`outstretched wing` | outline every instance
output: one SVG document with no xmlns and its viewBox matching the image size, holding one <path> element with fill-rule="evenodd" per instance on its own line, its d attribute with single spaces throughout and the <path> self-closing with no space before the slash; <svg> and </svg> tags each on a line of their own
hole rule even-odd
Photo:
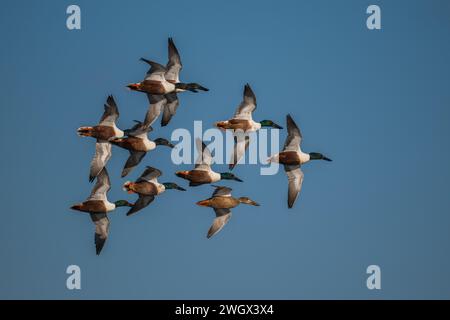
<svg viewBox="0 0 450 320">
<path fill-rule="evenodd" d="M 144 195 L 139 195 L 139 198 L 135 203 L 132 208 L 128 211 L 126 215 L 129 216 L 139 211 L 147 206 L 153 201 L 155 197 L 153 195 L 149 195 L 143 196 Z"/>
<path fill-rule="evenodd" d="M 219 232 L 226 224 L 229 220 L 231 218 L 232 214 L 230 209 L 220 209 L 214 208 L 215 214 L 216 212 L 216 217 L 213 222 L 208 232 L 207 236 L 208 240 L 210 238 Z"/>
<path fill-rule="evenodd" d="M 195 163 L 195 169 L 200 170 L 210 171 L 211 169 L 210 167 L 212 163 L 212 157 L 210 151 L 207 147 L 205 143 L 199 138 L 197 138 L 196 141 L 196 145 L 198 152 L 198 156 Z"/>
<path fill-rule="evenodd" d="M 163 109 L 166 102 L 167 101 L 164 95 L 155 95 L 147 94 L 147 95 L 149 102 L 149 107 L 145 117 L 144 124 L 147 127 L 152 125 L 158 117 Z"/>
<path fill-rule="evenodd" d="M 285 164 L 284 168 L 288 177 L 288 208 L 292 208 L 301 190 L 304 174 L 301 170 L 299 165 L 294 165 L 290 166 Z"/>
<path fill-rule="evenodd" d="M 252 113 L 256 108 L 257 103 L 256 102 L 256 97 L 249 84 L 246 84 L 244 89 L 243 100 L 238 107 L 233 118 L 238 119 L 252 120 Z"/>
<path fill-rule="evenodd" d="M 172 117 L 173 116 L 174 116 L 179 105 L 178 95 L 174 92 L 165 95 L 167 101 L 163 109 L 163 115 L 161 121 L 161 126 L 166 126 L 170 121 Z"/>
<path fill-rule="evenodd" d="M 250 140 L 249 136 L 245 136 L 244 139 L 238 139 L 235 135 L 234 140 L 234 147 L 233 152 L 229 166 L 229 170 L 232 170 L 237 164 L 244 155 L 249 146 Z"/>
<path fill-rule="evenodd" d="M 107 200 L 106 196 L 107 192 L 111 189 L 111 185 L 108 173 L 106 168 L 105 166 L 99 174 L 98 174 L 96 183 L 93 188 L 90 196 L 87 200 Z"/>
<path fill-rule="evenodd" d="M 102 116 L 99 124 L 101 125 L 108 126 L 113 126 L 118 118 L 119 117 L 119 113 L 118 108 L 116 104 L 112 95 L 108 96 L 106 104 L 104 106 L 104 112 Z"/>
<path fill-rule="evenodd" d="M 122 172 L 121 175 L 122 178 L 129 174 L 141 161 L 144 156 L 145 156 L 146 152 L 136 151 L 130 151 L 130 155 L 127 161 L 126 162 Z"/>
<path fill-rule="evenodd" d="M 158 63 L 142 58 L 140 60 L 145 62 L 150 65 L 150 68 L 146 74 L 145 80 L 161 81 L 165 81 L 165 77 L 164 76 L 166 71 L 165 67 Z"/>
<path fill-rule="evenodd" d="M 288 135 L 285 142 L 284 149 L 282 150 L 287 151 L 287 150 L 291 151 L 299 151 L 300 149 L 300 144 L 302 139 L 302 135 L 299 128 L 298 127 L 290 115 L 288 114 L 286 118 L 287 125 Z"/>
<path fill-rule="evenodd" d="M 146 170 L 143 172 L 136 182 L 146 181 L 149 182 L 154 182 L 162 173 L 161 171 L 155 168 L 148 166 L 147 166 Z"/>
<path fill-rule="evenodd" d="M 226 197 L 230 197 L 232 189 L 227 187 L 211 185 L 214 187 L 215 187 L 215 191 L 213 193 L 212 197 L 220 197 L 218 196 Z"/>
<path fill-rule="evenodd" d="M 165 74 L 165 78 L 169 81 L 177 83 L 180 82 L 179 79 L 179 74 L 182 68 L 182 65 L 179 53 L 174 43 L 172 38 L 168 38 L 168 51 L 169 59 L 168 63 L 166 67 L 167 70 Z"/>
<path fill-rule="evenodd" d="M 98 141 L 96 144 L 96 149 L 95 154 L 91 162 L 90 169 L 89 181 L 91 182 L 97 177 L 111 157 L 112 153 L 112 148 L 110 143 L 106 141 Z"/>
<path fill-rule="evenodd" d="M 99 255 L 107 239 L 109 232 L 110 221 L 109 220 L 106 214 L 107 213 L 91 213 L 90 216 L 95 225 L 95 238 L 94 238 L 96 249 L 96 254 Z"/>
</svg>

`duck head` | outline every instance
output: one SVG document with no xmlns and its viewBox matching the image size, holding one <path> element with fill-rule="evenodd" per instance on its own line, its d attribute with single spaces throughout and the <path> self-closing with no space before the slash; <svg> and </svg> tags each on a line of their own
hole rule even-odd
<svg viewBox="0 0 450 320">
<path fill-rule="evenodd" d="M 198 92 L 198 90 L 204 91 L 208 91 L 210 90 L 206 88 L 197 83 L 176 83 L 175 86 L 175 91 L 178 92 L 189 91 L 194 92 Z"/>
<path fill-rule="evenodd" d="M 261 126 L 264 127 L 271 127 L 277 129 L 282 129 L 284 128 L 280 126 L 275 123 L 271 120 L 263 120 L 261 121 L 260 122 Z"/>
<path fill-rule="evenodd" d="M 261 206 L 256 202 L 247 197 L 241 197 L 238 199 L 240 203 L 242 203 L 251 205 L 256 206 Z"/>
<path fill-rule="evenodd" d="M 124 206 L 132 207 L 133 205 L 133 204 L 125 200 L 117 200 L 119 201 L 115 201 L 114 203 L 116 207 L 126 207 Z"/>
<path fill-rule="evenodd" d="M 226 173 L 220 173 L 221 179 L 224 180 L 233 180 L 241 182 L 243 182 L 243 180 L 242 180 L 233 174 L 234 173 L 228 172 L 224 172 Z"/>
<path fill-rule="evenodd" d="M 167 183 L 163 183 L 163 184 L 166 190 L 167 189 L 173 189 L 181 191 L 185 191 L 187 190 L 177 185 L 176 183 L 166 182 Z"/>
<path fill-rule="evenodd" d="M 319 160 L 332 161 L 332 160 L 323 155 L 323 154 L 315 152 L 311 152 L 310 154 L 309 152 L 310 160 Z"/>
</svg>

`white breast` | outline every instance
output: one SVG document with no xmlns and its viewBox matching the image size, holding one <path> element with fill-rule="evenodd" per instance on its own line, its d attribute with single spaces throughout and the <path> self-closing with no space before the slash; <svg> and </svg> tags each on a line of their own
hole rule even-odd
<svg viewBox="0 0 450 320">
<path fill-rule="evenodd" d="M 310 161 L 310 155 L 308 153 L 298 152 L 301 164 L 303 164 L 309 161 Z"/>
<path fill-rule="evenodd" d="M 252 129 L 250 130 L 255 131 L 256 131 L 260 129 L 261 128 L 261 124 L 258 122 L 256 122 L 252 120 Z"/>
<path fill-rule="evenodd" d="M 157 187 L 158 193 L 159 194 L 163 193 L 165 190 L 165 186 L 163 184 L 159 183 L 157 183 Z"/>
<path fill-rule="evenodd" d="M 216 182 L 220 180 L 221 180 L 221 175 L 219 173 L 212 171 L 210 171 L 209 174 L 211 178 L 212 182 Z"/>
<path fill-rule="evenodd" d="M 174 84 L 167 81 L 163 81 L 162 83 L 164 88 L 167 93 L 175 91 L 175 86 Z"/>
<path fill-rule="evenodd" d="M 113 126 L 115 137 L 122 137 L 124 136 L 124 132 L 118 128 L 117 127 L 114 123 Z"/>
<path fill-rule="evenodd" d="M 146 151 L 149 151 L 155 149 L 156 145 L 155 142 L 152 141 L 147 138 L 147 137 L 146 135 L 143 139 L 144 145 L 146 149 Z"/>
<path fill-rule="evenodd" d="M 108 200 L 105 200 L 103 201 L 106 208 L 107 212 L 113 211 L 116 207 L 114 203 L 109 202 Z"/>
</svg>

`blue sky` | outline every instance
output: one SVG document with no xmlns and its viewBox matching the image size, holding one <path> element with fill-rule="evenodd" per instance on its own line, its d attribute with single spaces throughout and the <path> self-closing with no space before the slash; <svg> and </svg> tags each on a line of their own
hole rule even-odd
<svg viewBox="0 0 450 320">
<path fill-rule="evenodd" d="M 2 4 L 1 19 L 0 137 L 4 152 L 0 160 L 2 178 L 0 240 L 0 298 L 230 299 L 389 298 L 450 298 L 450 244 L 449 187 L 450 82 L 449 1 L 188 1 L 18 1 Z M 206 233 L 214 217 L 213 210 L 196 206 L 195 202 L 209 197 L 213 188 L 205 185 L 183 193 L 169 190 L 136 216 L 126 217 L 123 209 L 111 214 L 111 234 L 100 257 L 95 255 L 92 224 L 88 216 L 69 210 L 71 205 L 88 197 L 92 187 L 87 178 L 95 141 L 76 136 L 76 127 L 98 123 L 107 94 L 114 94 L 121 112 L 118 127 L 126 128 L 146 113 L 146 96 L 126 90 L 125 85 L 141 78 L 147 67 L 137 60 L 142 56 L 165 63 L 167 58 L 166 40 L 172 35 L 183 60 L 182 80 L 199 82 L 211 89 L 208 93 L 182 94 L 178 113 L 167 128 L 157 127 L 151 137 L 169 137 L 174 128 L 193 128 L 193 120 L 202 120 L 205 127 L 231 116 L 240 100 L 244 83 L 251 83 L 259 101 L 254 119 L 271 119 L 285 127 L 285 114 L 290 113 L 302 129 L 305 151 L 320 151 L 335 160 L 331 163 L 315 162 L 304 165 L 305 178 L 301 195 L 292 211 L 286 205 L 287 180 L 283 171 L 274 176 L 259 176 L 259 165 L 238 166 L 234 171 L 246 183 L 226 182 L 236 196 L 246 195 L 261 203 L 261 207 L 241 206 L 233 210 L 233 219 L 214 239 L 206 240 Z M 163 170 L 161 180 L 187 185 L 173 173 L 191 167 L 172 165 L 168 148 L 162 148 L 147 155 L 142 164 L 128 178 L 135 179 L 147 164 Z M 115 148 L 108 166 L 113 184 L 109 199 L 135 199 L 121 190 L 120 172 L 128 152 Z M 66 7 L 74 2 L 82 8 L 82 30 L 66 30 Z M 382 9 L 382 30 L 370 31 L 366 28 L 366 7 L 377 3 Z M 66 290 L 66 267 L 72 264 L 81 266 L 82 290 Z M 366 289 L 366 267 L 373 264 L 382 267 L 382 290 Z M 279 132 L 283 143 L 286 131 Z M 225 172 L 225 165 L 215 167 Z"/>
</svg>

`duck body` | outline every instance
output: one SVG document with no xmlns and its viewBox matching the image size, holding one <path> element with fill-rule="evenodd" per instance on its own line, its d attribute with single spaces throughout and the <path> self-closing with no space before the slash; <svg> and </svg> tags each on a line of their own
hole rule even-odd
<svg viewBox="0 0 450 320">
<path fill-rule="evenodd" d="M 204 170 L 192 169 L 194 170 L 186 171 L 182 171 L 176 172 L 176 175 L 191 182 L 191 186 L 194 185 L 198 185 L 212 183 L 216 182 L 221 180 L 221 175 L 218 173 L 211 170 Z"/>
<path fill-rule="evenodd" d="M 261 124 L 252 120 L 253 119 L 240 119 L 235 118 L 228 120 L 224 121 L 220 121 L 215 124 L 219 129 L 228 130 L 226 129 L 237 130 L 241 130 L 245 132 L 253 132 L 258 130 L 261 128 Z"/>
<path fill-rule="evenodd" d="M 310 156 L 308 153 L 304 153 L 300 151 L 297 151 L 289 150 L 287 151 L 283 151 L 277 154 L 270 158 L 270 161 L 277 162 L 281 164 L 288 165 L 302 165 L 310 161 Z"/>
<path fill-rule="evenodd" d="M 221 209 L 230 209 L 235 207 L 239 205 L 240 203 L 239 199 L 229 196 L 216 196 L 205 200 L 199 201 L 197 204 L 201 206 L 212 207 L 212 208 Z"/>
<path fill-rule="evenodd" d="M 115 124 L 114 124 L 110 126 L 106 125 L 98 125 L 90 127 L 82 127 L 78 128 L 77 133 L 81 136 L 88 137 L 92 137 L 99 140 L 103 140 L 107 141 L 117 137 L 123 137 L 124 133 L 123 131 L 118 128 Z"/>
<path fill-rule="evenodd" d="M 141 180 L 142 181 L 134 182 L 126 182 L 124 185 L 124 189 L 129 193 L 136 193 L 136 194 L 148 196 L 149 195 L 153 196 L 158 195 L 164 192 L 166 187 L 162 184 L 157 182 L 152 182 Z"/>
<path fill-rule="evenodd" d="M 117 138 L 113 140 L 109 141 L 113 144 L 121 147 L 130 151 L 145 152 L 147 152 L 156 148 L 156 143 L 148 139 L 148 138 L 145 134 L 143 137 L 139 137 L 131 136 L 123 138 Z"/>
<path fill-rule="evenodd" d="M 92 213 L 106 213 L 115 210 L 116 207 L 114 203 L 112 203 L 107 200 L 88 200 L 78 204 L 77 204 L 71 207 L 71 209 L 83 212 Z"/>
<path fill-rule="evenodd" d="M 166 80 L 160 80 L 162 81 L 154 80 L 147 79 L 141 82 L 129 85 L 127 87 L 134 91 L 144 92 L 149 94 L 158 95 L 164 95 L 172 92 L 179 91 L 176 88 L 175 84 Z"/>
</svg>

